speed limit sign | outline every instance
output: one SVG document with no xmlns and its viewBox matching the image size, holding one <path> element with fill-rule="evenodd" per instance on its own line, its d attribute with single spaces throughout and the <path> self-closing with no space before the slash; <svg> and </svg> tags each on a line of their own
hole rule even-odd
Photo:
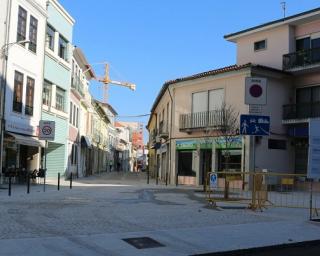
<svg viewBox="0 0 320 256">
<path fill-rule="evenodd" d="M 39 139 L 41 140 L 54 141 L 55 137 L 55 123 L 54 121 L 40 120 L 39 127 Z"/>
</svg>

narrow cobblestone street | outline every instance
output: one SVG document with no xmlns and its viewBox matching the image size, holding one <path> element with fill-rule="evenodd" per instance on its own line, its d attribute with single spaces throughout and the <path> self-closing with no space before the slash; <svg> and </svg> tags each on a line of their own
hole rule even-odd
<svg viewBox="0 0 320 256">
<path fill-rule="evenodd" d="M 199 188 L 191 187 L 173 186 L 155 185 L 153 180 L 147 186 L 144 172 L 140 174 L 104 173 L 98 176 L 75 180 L 71 190 L 68 181 L 62 182 L 61 190 L 57 192 L 56 181 L 51 180 L 43 193 L 43 186 L 38 184 L 31 187 L 31 193 L 27 195 L 25 186 L 13 185 L 12 196 L 8 197 L 6 189 L 1 189 L 0 196 L 2 202 L 0 208 L 1 217 L 0 222 L 1 247 L 5 248 L 2 255 L 21 255 L 21 251 L 26 255 L 56 255 L 120 255 L 186 255 L 196 253 L 205 253 L 217 250 L 228 250 L 241 248 L 249 241 L 251 236 L 260 235 L 262 239 L 250 244 L 251 248 L 257 245 L 270 245 L 277 243 L 320 238 L 318 225 L 307 223 L 307 211 L 297 210 L 290 211 L 283 209 L 269 209 L 263 213 L 242 209 L 217 210 L 206 207 L 204 195 Z M 139 250 L 121 240 L 126 237 L 150 236 L 166 246 L 160 248 Z M 299 230 L 299 226 L 305 228 L 305 233 L 292 232 L 292 228 Z M 273 236 L 269 233 L 272 229 L 279 230 Z M 211 242 L 213 238 L 220 243 L 214 245 Z M 223 240 L 227 235 L 230 239 L 228 243 Z M 215 233 L 219 231 L 220 235 L 216 237 Z M 278 240 L 282 231 L 281 237 L 282 240 Z"/>
</svg>

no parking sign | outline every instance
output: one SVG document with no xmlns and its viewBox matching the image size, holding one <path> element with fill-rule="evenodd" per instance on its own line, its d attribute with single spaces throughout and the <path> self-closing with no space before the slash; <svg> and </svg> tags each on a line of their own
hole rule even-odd
<svg viewBox="0 0 320 256">
<path fill-rule="evenodd" d="M 217 173 L 211 173 L 210 176 L 210 188 L 217 188 L 218 186 L 218 180 Z"/>
<path fill-rule="evenodd" d="M 39 124 L 39 139 L 41 140 L 54 141 L 55 137 L 55 122 L 53 121 L 41 120 Z"/>
</svg>

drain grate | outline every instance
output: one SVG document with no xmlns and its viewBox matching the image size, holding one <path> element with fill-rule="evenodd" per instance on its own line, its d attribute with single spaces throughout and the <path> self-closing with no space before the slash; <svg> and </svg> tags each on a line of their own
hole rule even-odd
<svg viewBox="0 0 320 256">
<path fill-rule="evenodd" d="M 138 249 L 146 249 L 151 248 L 164 247 L 164 245 L 149 237 L 138 237 L 134 238 L 130 238 L 122 239 L 124 241 Z"/>
</svg>

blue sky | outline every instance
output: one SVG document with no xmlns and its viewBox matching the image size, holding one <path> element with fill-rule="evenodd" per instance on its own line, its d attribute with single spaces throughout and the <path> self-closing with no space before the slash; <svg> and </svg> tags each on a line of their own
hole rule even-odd
<svg viewBox="0 0 320 256">
<path fill-rule="evenodd" d="M 236 56 L 235 45 L 224 40 L 224 35 L 277 19 L 282 18 L 281 0 L 228 0 L 224 1 L 208 0 L 93 0 L 60 0 L 60 2 L 75 19 L 73 43 L 82 49 L 90 63 L 106 61 L 111 65 L 110 76 L 113 80 L 128 81 L 137 84 L 137 90 L 133 92 L 125 88 L 111 86 L 109 90 L 109 102 L 117 111 L 120 116 L 143 114 L 149 113 L 153 102 L 161 87 L 165 81 L 229 65 L 235 64 Z M 312 9 L 320 6 L 319 0 L 286 0 L 287 16 Z M 98 99 L 102 99 L 102 93 L 98 83 L 93 82 L 91 88 L 92 95 Z M 149 119 L 145 118 L 122 118 L 122 120 L 144 122 L 144 127 Z M 97 75 L 103 75 L 103 66 L 94 66 Z"/>
</svg>

